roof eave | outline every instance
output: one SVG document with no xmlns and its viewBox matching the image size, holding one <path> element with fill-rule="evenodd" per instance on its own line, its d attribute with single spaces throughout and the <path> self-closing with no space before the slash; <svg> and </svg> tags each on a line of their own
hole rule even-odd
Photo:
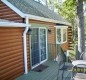
<svg viewBox="0 0 86 80">
<path fill-rule="evenodd" d="M 71 24 L 67 22 L 64 22 L 52 19 L 41 17 L 29 14 L 26 14 L 24 13 L 14 6 L 9 2 L 6 0 L 0 0 L 4 3 L 14 11 L 23 18 L 25 18 L 27 16 L 30 18 L 28 19 L 40 20 L 41 21 L 50 22 L 58 24 L 58 23 L 61 24 L 71 26 Z"/>
<path fill-rule="evenodd" d="M 58 24 L 58 23 L 61 24 L 71 26 L 71 24 L 67 22 L 64 22 L 52 19 L 42 17 L 36 16 L 29 14 L 25 14 L 28 15 L 29 19 L 39 20 L 47 22 L 50 22 Z"/>
</svg>

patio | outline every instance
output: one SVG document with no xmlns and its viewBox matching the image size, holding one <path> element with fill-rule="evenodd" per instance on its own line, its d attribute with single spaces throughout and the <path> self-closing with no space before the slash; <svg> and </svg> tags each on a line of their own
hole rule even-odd
<svg viewBox="0 0 86 80">
<path fill-rule="evenodd" d="M 45 61 L 47 62 L 43 63 L 43 65 L 47 65 L 49 67 L 47 68 L 41 72 L 32 71 L 32 70 L 28 72 L 30 73 L 22 75 L 15 80 L 18 80 L 70 80 L 71 75 L 71 71 L 66 70 L 66 72 L 65 70 L 63 74 L 63 70 L 60 70 L 58 75 L 58 72 L 58 67 L 59 69 L 57 61 L 53 61 L 49 60 L 50 61 Z M 57 75 L 58 77 L 58 79 L 57 79 Z M 62 78 L 63 78 L 64 79 L 62 79 Z"/>
</svg>

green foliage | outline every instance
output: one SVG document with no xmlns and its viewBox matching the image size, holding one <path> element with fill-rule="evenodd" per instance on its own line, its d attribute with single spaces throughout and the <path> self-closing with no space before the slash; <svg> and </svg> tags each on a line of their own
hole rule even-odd
<svg viewBox="0 0 86 80">
<path fill-rule="evenodd" d="M 70 22 L 73 24 L 76 16 L 76 1 L 74 0 L 67 0 L 63 3 L 64 4 L 60 6 L 57 4 L 55 4 L 55 7 L 59 9 L 59 13 L 63 16 L 65 17 L 63 18 L 65 18 Z"/>
</svg>

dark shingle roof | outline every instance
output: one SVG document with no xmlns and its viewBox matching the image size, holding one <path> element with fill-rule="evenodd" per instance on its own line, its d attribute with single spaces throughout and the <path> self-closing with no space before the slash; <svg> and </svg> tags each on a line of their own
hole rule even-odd
<svg viewBox="0 0 86 80">
<path fill-rule="evenodd" d="M 64 24 L 64 22 L 68 23 L 62 16 L 58 15 L 49 9 L 45 6 L 33 0 L 6 0 L 8 1 L 13 5 L 19 9 L 21 11 L 26 14 L 29 14 L 42 17 L 51 19 L 63 22 Z"/>
</svg>

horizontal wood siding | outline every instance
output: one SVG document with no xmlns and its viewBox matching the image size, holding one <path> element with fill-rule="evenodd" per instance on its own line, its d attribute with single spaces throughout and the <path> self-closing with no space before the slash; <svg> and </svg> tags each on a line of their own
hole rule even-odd
<svg viewBox="0 0 86 80">
<path fill-rule="evenodd" d="M 48 43 L 50 51 L 49 49 L 49 55 L 50 55 L 52 60 L 54 60 L 56 57 L 57 52 L 56 51 L 56 28 L 53 26 L 49 26 L 49 28 L 51 31 L 51 33 L 48 33 Z M 49 58 L 50 58 L 50 57 L 49 56 Z"/>
<path fill-rule="evenodd" d="M 14 21 L 19 22 L 23 22 L 23 19 L 16 13 L 7 6 L 2 2 L 1 1 L 1 0 L 0 1 L 0 19 L 4 19 Z"/>
<path fill-rule="evenodd" d="M 35 20 L 30 19 L 29 22 L 31 23 L 42 24 L 50 26 L 55 26 L 55 23 L 47 22 Z"/>
<path fill-rule="evenodd" d="M 31 68 L 31 66 L 30 61 L 31 63 L 30 58 L 30 39 L 29 38 L 30 36 L 27 32 L 27 52 L 28 64 L 28 72 Z"/>
<path fill-rule="evenodd" d="M 13 80 L 17 77 L 24 73 L 24 67 L 23 64 L 24 66 L 23 53 L 23 39 L 22 34 L 24 30 L 23 28 L 0 28 L 0 80 Z"/>
<path fill-rule="evenodd" d="M 49 26 L 49 28 L 51 31 L 51 33 L 48 33 L 48 43 L 55 44 L 56 44 L 56 30 L 54 26 Z"/>
<path fill-rule="evenodd" d="M 72 27 L 68 27 L 68 49 L 71 50 L 73 49 L 72 43 L 73 45 L 72 40 Z"/>
</svg>

